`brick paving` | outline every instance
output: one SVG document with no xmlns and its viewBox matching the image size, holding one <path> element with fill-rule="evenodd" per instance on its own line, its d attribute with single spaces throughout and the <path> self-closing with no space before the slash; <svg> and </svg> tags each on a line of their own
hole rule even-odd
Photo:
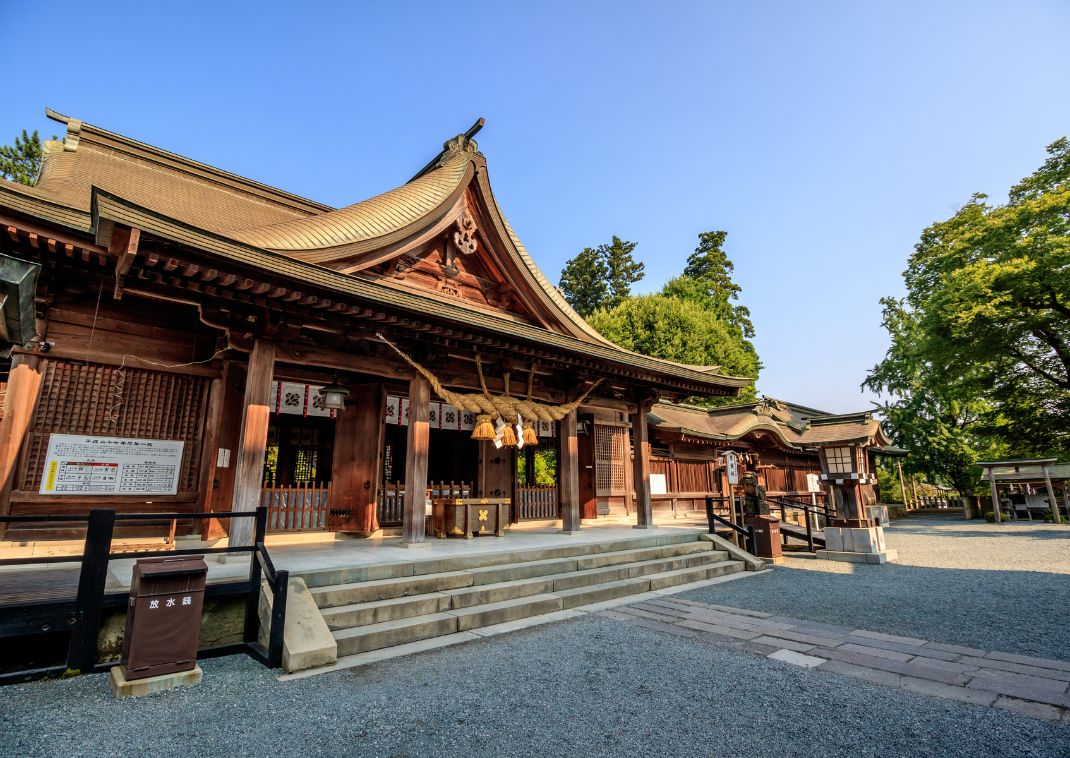
<svg viewBox="0 0 1070 758">
<path fill-rule="evenodd" d="M 641 627 L 720 646 L 726 646 L 808 668 L 840 674 L 925 695 L 1009 710 L 1025 715 L 1070 724 L 1070 663 L 937 642 L 780 616 L 757 611 L 702 603 L 677 597 L 667 596 L 601 611 L 598 615 Z"/>
</svg>

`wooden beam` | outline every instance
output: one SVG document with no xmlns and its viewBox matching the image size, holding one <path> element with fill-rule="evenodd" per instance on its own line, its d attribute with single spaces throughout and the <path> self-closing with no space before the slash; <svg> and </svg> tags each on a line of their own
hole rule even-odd
<svg viewBox="0 0 1070 758">
<path fill-rule="evenodd" d="M 577 412 L 573 410 L 559 422 L 560 444 L 559 478 L 562 525 L 562 530 L 569 533 L 578 531 L 580 527 L 579 454 Z"/>
<path fill-rule="evenodd" d="M 137 256 L 140 237 L 140 230 L 136 228 L 117 227 L 113 232 L 109 249 L 109 255 L 115 257 L 115 280 L 113 296 L 117 300 L 121 299 L 125 277 Z"/>
<path fill-rule="evenodd" d="M 637 528 L 645 529 L 653 527 L 652 507 L 650 485 L 650 448 L 647 414 L 654 401 L 646 397 L 638 401 L 638 411 L 631 413 L 633 446 L 633 483 L 636 499 Z"/>
<path fill-rule="evenodd" d="M 41 391 L 42 381 L 42 359 L 36 354 L 14 353 L 12 357 L 4 404 L 4 412 L 0 424 L 0 515 L 8 515 L 10 511 L 10 498 L 13 487 L 16 465 L 28 429 L 32 421 Z M 6 533 L 6 524 L 0 524 L 0 537 Z"/>
<path fill-rule="evenodd" d="M 407 437 L 406 473 L 403 518 L 403 544 L 424 543 L 426 526 L 426 509 L 425 504 L 428 470 L 430 385 L 424 377 L 417 374 L 409 382 L 409 421 Z"/>
<path fill-rule="evenodd" d="M 245 387 L 243 420 L 235 474 L 235 483 L 232 507 L 234 511 L 254 511 L 260 503 L 263 473 L 269 422 L 271 393 L 270 392 L 276 353 L 276 343 L 257 338 L 250 353 Z M 230 530 L 230 545 L 252 545 L 254 521 L 248 518 L 233 519 Z"/>
</svg>

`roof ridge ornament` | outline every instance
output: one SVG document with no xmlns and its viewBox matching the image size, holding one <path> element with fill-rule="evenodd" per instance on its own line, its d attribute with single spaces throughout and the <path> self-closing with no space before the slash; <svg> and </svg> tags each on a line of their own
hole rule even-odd
<svg viewBox="0 0 1070 758">
<path fill-rule="evenodd" d="M 65 152 L 76 152 L 79 145 L 82 121 L 77 119 L 72 119 L 67 122 L 67 132 L 63 141 L 63 148 Z"/>
<path fill-rule="evenodd" d="M 465 153 L 476 154 L 478 150 L 478 145 L 472 138 L 481 130 L 485 123 L 485 119 L 481 116 L 467 131 L 448 140 L 443 145 L 443 150 L 419 171 L 409 179 L 409 183 L 421 177 L 430 171 L 440 167 L 457 155 Z"/>
</svg>

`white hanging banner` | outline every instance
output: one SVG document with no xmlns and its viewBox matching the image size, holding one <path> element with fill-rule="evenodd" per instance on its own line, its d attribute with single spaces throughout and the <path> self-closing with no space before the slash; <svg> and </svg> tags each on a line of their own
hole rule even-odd
<svg viewBox="0 0 1070 758">
<path fill-rule="evenodd" d="M 388 396 L 385 408 L 385 423 L 395 425 L 400 425 L 400 398 L 396 396 Z"/>
<path fill-rule="evenodd" d="M 441 405 L 440 428 L 446 430 L 460 430 L 460 413 L 457 408 L 449 404 L 444 403 Z"/>
<path fill-rule="evenodd" d="M 295 415 L 332 418 L 336 416 L 336 411 L 324 407 L 324 401 L 319 391 L 323 385 L 315 385 L 284 381 L 272 381 L 272 400 L 271 411 L 275 413 Z"/>
<path fill-rule="evenodd" d="M 459 420 L 460 424 L 459 429 L 465 431 L 470 431 L 474 429 L 475 423 L 475 413 L 468 411 L 461 411 L 459 414 Z"/>
<path fill-rule="evenodd" d="M 555 426 L 554 422 L 548 421 L 538 421 L 536 424 L 537 435 L 540 437 L 555 437 Z"/>
<path fill-rule="evenodd" d="M 429 417 L 428 415 L 429 427 L 432 429 L 437 429 L 441 428 L 441 421 L 442 403 L 437 401 L 433 401 L 429 403 Z"/>
</svg>

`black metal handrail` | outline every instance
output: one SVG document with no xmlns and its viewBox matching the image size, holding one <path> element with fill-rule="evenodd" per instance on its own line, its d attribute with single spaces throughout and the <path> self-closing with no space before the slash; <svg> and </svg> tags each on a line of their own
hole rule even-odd
<svg viewBox="0 0 1070 758">
<path fill-rule="evenodd" d="M 82 555 L 0 559 L 0 566 L 51 563 L 81 563 L 76 597 L 73 601 L 40 600 L 0 606 L 0 623 L 21 615 L 14 623 L 0 625 L 0 630 L 38 624 L 44 629 L 71 628 L 71 635 L 66 664 L 30 670 L 0 674 L 0 684 L 67 674 L 106 671 L 119 662 L 96 663 L 96 645 L 103 607 L 121 605 L 126 593 L 105 593 L 110 560 L 164 556 L 250 553 L 250 567 L 248 581 L 214 583 L 205 589 L 215 596 L 245 595 L 246 608 L 242 642 L 198 650 L 199 658 L 244 652 L 270 668 L 280 667 L 282 660 L 289 572 L 276 569 L 264 543 L 268 516 L 267 507 L 261 506 L 255 511 L 199 513 L 117 513 L 111 509 L 93 509 L 87 514 L 67 514 L 0 516 L 0 524 L 36 522 L 82 522 L 88 525 Z M 195 549 L 155 550 L 116 553 L 111 551 L 115 525 L 120 521 L 152 521 L 220 519 L 236 519 L 255 518 L 253 544 Z M 263 579 L 267 582 L 273 597 L 266 649 L 259 641 L 259 601 Z"/>
<path fill-rule="evenodd" d="M 805 525 L 807 548 L 812 553 L 816 551 L 811 515 L 824 517 L 828 521 L 830 517 L 830 513 L 826 506 L 818 507 L 811 503 L 804 503 L 783 498 L 767 497 L 767 501 L 773 503 L 781 508 L 781 520 L 784 521 L 784 508 L 794 508 L 804 512 L 803 520 Z M 787 534 L 782 527 L 781 531 L 784 536 L 784 544 L 787 545 Z"/>
<path fill-rule="evenodd" d="M 714 512 L 713 504 L 716 499 L 725 499 L 708 496 L 705 499 L 706 515 L 708 523 L 709 534 L 716 534 L 716 525 L 714 524 L 718 523 L 732 530 L 744 538 L 745 542 L 744 548 L 753 554 L 754 550 L 754 544 L 753 527 L 749 526 L 743 527 L 738 525 Z"/>
</svg>

